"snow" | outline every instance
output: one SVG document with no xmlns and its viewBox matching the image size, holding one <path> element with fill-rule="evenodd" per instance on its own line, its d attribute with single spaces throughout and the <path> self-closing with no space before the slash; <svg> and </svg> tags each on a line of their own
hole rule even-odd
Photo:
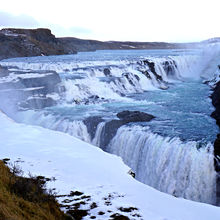
<svg viewBox="0 0 220 220">
<path fill-rule="evenodd" d="M 19 164 L 26 173 L 30 172 L 36 175 L 43 175 L 47 177 L 55 177 L 56 181 L 49 184 L 49 186 L 57 189 L 58 194 L 65 194 L 71 191 L 77 190 L 85 193 L 85 195 L 90 195 L 92 200 L 97 203 L 98 207 L 91 210 L 91 214 L 94 215 L 99 211 L 104 210 L 105 214 L 101 216 L 101 219 L 109 219 L 109 214 L 106 210 L 111 210 L 114 212 L 123 213 L 117 209 L 120 207 L 136 207 L 142 218 L 136 217 L 132 219 L 163 220 L 193 220 L 197 219 L 204 220 L 220 220 L 220 208 L 210 205 L 173 197 L 172 196 L 158 191 L 137 181 L 128 174 L 130 168 L 125 165 L 119 157 L 104 152 L 100 149 L 71 136 L 60 132 L 46 129 L 41 127 L 24 125 L 16 123 L 0 111 L 0 136 L 1 158 L 11 158 L 12 161 L 21 160 Z M 103 198 L 108 196 L 110 192 L 113 196 L 110 207 L 105 205 Z M 130 217 L 130 213 L 125 213 Z M 85 219 L 89 219 L 88 215 Z"/>
<path fill-rule="evenodd" d="M 41 78 L 51 75 L 53 75 L 53 73 L 44 73 L 46 74 L 38 73 L 27 73 L 21 74 L 11 73 L 9 76 L 3 77 L 0 78 L 0 83 L 15 82 L 19 81 L 20 78 L 25 79 L 37 78 Z"/>
</svg>

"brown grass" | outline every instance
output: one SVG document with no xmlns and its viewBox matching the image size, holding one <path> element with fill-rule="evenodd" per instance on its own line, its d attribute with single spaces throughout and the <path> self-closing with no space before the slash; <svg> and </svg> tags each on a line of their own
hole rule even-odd
<svg viewBox="0 0 220 220">
<path fill-rule="evenodd" d="M 37 177 L 28 178 L 20 177 L 16 175 L 0 160 L 0 219 L 3 220 L 62 220 L 71 219 L 63 213 L 60 209 L 58 204 L 55 199 L 52 195 L 46 193 L 44 188 L 40 189 L 40 187 L 43 187 L 45 183 L 39 181 Z M 22 191 L 22 192 L 18 189 L 19 187 Z"/>
</svg>

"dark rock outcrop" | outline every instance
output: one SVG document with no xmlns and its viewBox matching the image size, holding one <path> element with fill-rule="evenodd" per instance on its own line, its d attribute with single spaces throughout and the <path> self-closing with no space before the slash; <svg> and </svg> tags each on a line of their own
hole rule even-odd
<svg viewBox="0 0 220 220">
<path fill-rule="evenodd" d="M 220 172 L 220 134 L 218 134 L 216 139 L 214 143 L 214 153 L 215 157 L 214 162 L 215 168 L 217 172 Z"/>
<path fill-rule="evenodd" d="M 3 74 L 0 74 L 0 100 L 1 98 L 0 108 L 8 112 L 9 110 L 13 111 L 29 109 L 41 109 L 47 107 L 54 106 L 58 102 L 52 98 L 55 94 L 59 95 L 63 93 L 63 89 L 60 84 L 61 80 L 58 74 L 54 71 L 27 71 L 15 70 L 11 71 L 6 67 L 0 67 L 0 73 L 2 69 Z"/>
<path fill-rule="evenodd" d="M 174 62 L 176 61 L 172 61 L 168 62 L 170 61 L 166 61 L 163 63 L 163 67 L 165 71 L 167 74 L 167 76 L 171 76 L 171 77 L 175 76 L 175 67 L 177 67 L 176 63 Z"/>
<path fill-rule="evenodd" d="M 153 119 L 154 118 L 156 117 L 152 115 L 150 115 L 150 114 L 138 111 L 123 111 L 119 113 L 118 112 L 117 116 L 119 119 L 124 121 L 128 123 L 131 122 L 147 122 Z"/>
<path fill-rule="evenodd" d="M 218 134 L 216 139 L 214 143 L 214 154 L 215 156 L 214 161 L 215 169 L 217 173 L 216 180 L 216 203 L 219 207 L 220 203 L 220 134 Z"/>
<path fill-rule="evenodd" d="M 163 81 L 162 77 L 156 73 L 155 67 L 155 63 L 148 60 L 144 60 L 143 63 L 146 65 L 147 64 L 150 70 L 155 76 L 158 81 Z"/>
<path fill-rule="evenodd" d="M 121 120 L 112 120 L 106 123 L 102 131 L 100 145 L 104 150 L 111 140 L 116 134 L 117 131 L 120 127 L 129 123 L 140 122 L 148 122 L 154 118 L 155 118 L 154 116 L 143 112 L 135 111 L 122 111 L 117 114 L 117 117 Z"/>
<path fill-rule="evenodd" d="M 90 135 L 90 136 L 92 140 L 95 136 L 96 130 L 99 123 L 105 121 L 99 116 L 91 116 L 93 117 L 89 117 L 84 120 L 83 121 L 87 128 L 87 130 Z"/>
<path fill-rule="evenodd" d="M 122 76 L 125 77 L 132 86 L 135 86 L 134 82 L 132 81 L 132 77 L 134 77 L 134 74 L 130 73 L 123 73 Z M 135 78 L 137 79 L 136 76 Z"/>
<path fill-rule="evenodd" d="M 15 57 L 23 57 L 36 56 L 49 55 L 53 55 L 72 54 L 77 52 L 73 49 L 66 48 L 51 32 L 49 29 L 45 29 L 41 28 L 37 29 L 16 29 L 11 28 L 7 29 L 2 29 L 0 32 L 0 59 Z"/>
<path fill-rule="evenodd" d="M 216 139 L 214 143 L 214 163 L 215 169 L 217 173 L 216 182 L 216 196 L 217 200 L 215 204 L 220 205 L 220 134 L 218 134 Z M 215 107 L 215 111 L 211 114 L 212 117 L 216 119 L 216 123 L 220 128 L 220 80 L 216 85 L 211 96 L 213 106 Z"/>
<path fill-rule="evenodd" d="M 106 67 L 103 71 L 106 77 L 107 76 L 111 76 L 111 73 L 109 69 L 107 68 Z"/>
<path fill-rule="evenodd" d="M 126 122 L 122 120 L 112 120 L 108 122 L 107 122 L 104 127 L 102 131 L 100 142 L 100 146 L 104 151 L 108 145 L 113 138 L 115 136 L 118 129 L 119 128 L 124 125 L 126 124 Z"/>
<path fill-rule="evenodd" d="M 218 82 L 215 87 L 211 96 L 213 106 L 215 107 L 215 111 L 210 115 L 217 120 L 216 121 L 216 122 L 219 127 L 220 125 L 220 82 Z"/>
</svg>

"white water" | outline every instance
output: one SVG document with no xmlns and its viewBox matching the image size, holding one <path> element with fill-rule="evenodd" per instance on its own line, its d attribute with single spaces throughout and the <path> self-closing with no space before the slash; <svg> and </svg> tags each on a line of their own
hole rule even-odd
<svg viewBox="0 0 220 220">
<path fill-rule="evenodd" d="M 67 133 L 84 141 L 90 143 L 91 139 L 86 126 L 82 121 L 78 120 L 73 120 L 71 121 L 67 119 L 63 118 L 59 118 L 59 117 L 48 114 L 48 115 L 43 112 L 25 111 L 27 112 L 20 113 L 15 116 L 16 117 L 16 121 L 21 122 L 28 124 L 38 125 L 47 128 Z"/>
<path fill-rule="evenodd" d="M 136 60 L 79 61 L 51 62 L 2 62 L 1 64 L 8 66 L 16 66 L 21 69 L 42 70 L 55 70 L 60 74 L 65 91 L 62 98 L 62 105 L 70 104 L 74 108 L 73 103 L 84 103 L 83 100 L 90 100 L 92 96 L 97 96 L 102 99 L 109 102 L 116 100 L 122 102 L 132 102 L 131 98 L 126 97 L 126 95 L 152 90 L 167 89 L 170 83 L 179 82 L 185 78 L 199 78 L 201 73 L 207 74 L 201 70 L 207 69 L 207 63 L 201 68 L 203 58 L 199 59 L 197 55 L 183 55 L 179 56 L 153 57 L 146 57 Z M 216 175 L 213 163 L 213 147 L 210 143 L 205 147 L 197 150 L 197 142 L 188 142 L 184 143 L 177 138 L 163 137 L 144 130 L 140 127 L 122 127 L 118 131 L 116 135 L 108 147 L 108 151 L 122 157 L 125 162 L 135 171 L 136 175 L 139 180 L 160 190 L 176 196 L 207 203 L 215 204 L 215 179 Z M 71 120 L 62 117 L 41 113 L 25 112 L 19 121 L 38 125 L 55 130 L 62 131 L 88 142 L 92 142 L 95 146 L 100 146 L 100 140 L 104 123 L 99 124 L 94 138 L 92 141 L 84 123 L 80 120 L 74 118 Z M 149 66 L 143 62 L 145 59 L 154 62 L 156 73 L 161 76 L 163 81 L 157 80 L 155 75 L 150 70 Z M 169 75 L 164 66 L 164 62 L 168 62 L 174 71 Z M 106 77 L 104 73 L 105 68 L 110 69 L 111 77 Z M 145 71 L 149 72 L 150 78 L 142 74 Z"/>
<path fill-rule="evenodd" d="M 96 131 L 95 136 L 92 141 L 92 144 L 96 146 L 100 147 L 100 144 L 102 131 L 105 125 L 105 122 L 102 122 L 98 124 Z"/>
<path fill-rule="evenodd" d="M 128 99 L 123 96 L 134 93 L 141 93 L 145 91 L 153 90 L 158 89 L 167 89 L 168 87 L 167 82 L 172 82 L 175 80 L 181 80 L 185 77 L 193 77 L 194 67 L 193 63 L 196 62 L 196 56 L 175 56 L 177 57 L 155 58 L 148 58 L 148 60 L 154 62 L 155 66 L 155 70 L 159 76 L 161 76 L 163 81 L 157 80 L 155 76 L 151 71 L 148 66 L 149 65 L 143 63 L 143 59 L 139 61 L 130 61 L 130 64 L 127 60 L 126 64 L 122 63 L 118 66 L 113 66 L 113 63 L 107 67 L 110 71 L 111 75 L 111 78 L 109 82 L 109 77 L 106 77 L 103 70 L 106 66 L 99 66 L 75 70 L 69 75 L 75 77 L 78 75 L 81 76 L 83 72 L 84 76 L 82 79 L 71 79 L 71 76 L 67 79 L 63 80 L 63 84 L 66 90 L 65 96 L 65 100 L 69 103 L 76 101 L 78 103 L 92 96 L 97 96 L 100 98 L 107 100 L 118 100 L 125 101 Z M 164 63 L 167 61 L 173 69 L 173 74 L 169 75 L 165 70 Z M 147 77 L 142 73 L 146 71 L 149 73 L 150 78 Z"/>
<path fill-rule="evenodd" d="M 122 157 L 125 163 L 131 167 L 136 174 L 136 178 L 142 182 L 147 184 L 163 192 L 188 199 L 213 204 L 215 204 L 216 175 L 213 164 L 213 146 L 209 144 L 197 150 L 197 142 L 193 141 L 184 143 L 177 138 L 170 139 L 169 137 L 163 138 L 165 137 L 160 136 L 138 126 L 128 127 L 123 126 L 118 131 L 116 135 L 108 146 L 107 151 Z"/>
<path fill-rule="evenodd" d="M 10 66 L 17 67 L 22 70 L 50 70 L 58 72 L 62 79 L 61 85 L 65 87 L 65 92 L 62 96 L 62 103 L 82 103 L 90 99 L 91 96 L 97 96 L 101 99 L 110 101 L 111 100 L 125 101 L 129 99 L 124 96 L 134 93 L 140 93 L 151 90 L 160 89 L 168 89 L 168 82 L 172 82 L 177 80 L 181 80 L 185 77 L 193 77 L 195 69 L 194 70 L 195 63 L 198 59 L 198 55 L 182 55 L 180 56 L 152 57 L 145 57 L 128 60 L 127 59 L 119 60 L 82 61 L 68 59 L 61 62 L 56 62 L 52 60 L 48 62 L 43 62 L 37 59 L 32 61 L 25 62 L 21 60 L 13 61 L 1 62 L 1 65 Z M 155 71 L 162 80 L 158 80 L 144 60 L 147 60 L 154 63 Z M 172 74 L 166 72 L 165 62 L 169 63 L 169 64 L 172 69 Z M 107 68 L 110 72 L 110 77 L 104 74 L 104 69 Z M 147 71 L 149 75 L 148 77 L 142 73 Z"/>
</svg>

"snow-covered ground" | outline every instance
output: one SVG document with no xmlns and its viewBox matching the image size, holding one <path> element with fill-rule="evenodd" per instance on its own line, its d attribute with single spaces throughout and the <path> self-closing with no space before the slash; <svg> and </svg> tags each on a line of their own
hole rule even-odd
<svg viewBox="0 0 220 220">
<path fill-rule="evenodd" d="M 128 174 L 129 168 L 122 161 L 119 157 L 104 152 L 100 149 L 71 136 L 63 133 L 46 129 L 41 127 L 24 125 L 15 123 L 0 111 L 0 136 L 1 158 L 9 158 L 13 161 L 20 160 L 19 164 L 27 175 L 29 171 L 33 174 L 56 178 L 55 182 L 50 183 L 48 187 L 56 188 L 59 195 L 68 194 L 72 191 L 78 191 L 82 192 L 87 196 L 91 196 L 90 203 L 82 205 L 87 209 L 92 202 L 96 203 L 97 207 L 90 210 L 90 216 L 94 215 L 98 216 L 98 212 L 103 211 L 104 215 L 99 215 L 98 219 L 110 219 L 109 216 L 114 213 L 120 213 L 127 216 L 131 219 L 158 220 L 220 220 L 220 208 L 211 205 L 190 201 L 183 199 L 174 197 L 156 190 L 137 181 Z M 128 213 L 118 210 L 121 208 L 133 207 L 138 209 Z M 64 197 L 60 197 L 59 200 L 61 203 Z M 85 219 L 90 219 L 88 215 Z"/>
</svg>

